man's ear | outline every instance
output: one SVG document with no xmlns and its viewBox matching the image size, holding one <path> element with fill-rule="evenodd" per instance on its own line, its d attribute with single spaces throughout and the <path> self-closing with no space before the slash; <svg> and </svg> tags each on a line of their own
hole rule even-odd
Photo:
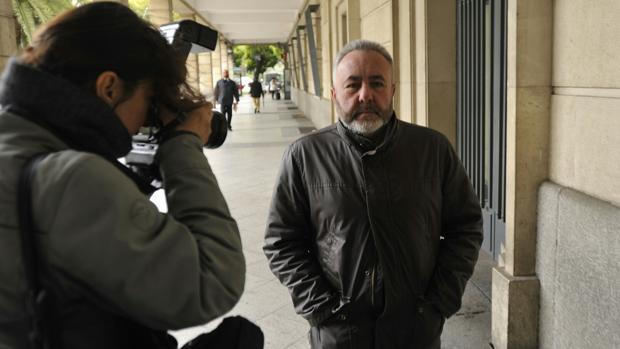
<svg viewBox="0 0 620 349">
<path fill-rule="evenodd" d="M 334 87 L 332 87 L 330 88 L 332 100 L 334 100 L 335 102 L 336 98 L 336 93 Z"/>
<path fill-rule="evenodd" d="M 121 100 L 124 94 L 123 82 L 120 78 L 115 72 L 109 71 L 105 71 L 98 76 L 95 83 L 95 89 L 96 95 L 109 105 L 112 107 L 116 106 Z"/>
</svg>

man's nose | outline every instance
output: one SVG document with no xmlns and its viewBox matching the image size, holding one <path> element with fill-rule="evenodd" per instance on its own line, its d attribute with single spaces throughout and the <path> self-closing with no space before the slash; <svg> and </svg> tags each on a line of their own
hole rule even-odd
<svg viewBox="0 0 620 349">
<path fill-rule="evenodd" d="M 359 102 L 363 103 L 367 103 L 372 102 L 373 97 L 372 96 L 372 91 L 370 87 L 367 83 L 362 83 L 361 88 L 360 87 L 358 98 Z"/>
</svg>

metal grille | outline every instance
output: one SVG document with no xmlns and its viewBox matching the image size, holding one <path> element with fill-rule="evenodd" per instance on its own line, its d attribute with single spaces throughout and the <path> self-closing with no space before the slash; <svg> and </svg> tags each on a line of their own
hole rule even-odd
<svg viewBox="0 0 620 349">
<path fill-rule="evenodd" d="M 468 175 L 480 200 L 484 213 L 484 230 L 485 236 L 483 247 L 497 258 L 505 238 L 505 181 L 506 90 L 506 0 L 457 0 L 457 148 Z"/>
</svg>

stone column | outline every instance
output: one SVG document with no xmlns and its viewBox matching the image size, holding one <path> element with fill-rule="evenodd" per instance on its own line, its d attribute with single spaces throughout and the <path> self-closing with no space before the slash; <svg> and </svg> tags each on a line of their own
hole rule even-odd
<svg viewBox="0 0 620 349">
<path fill-rule="evenodd" d="M 360 0 L 347 0 L 347 8 L 346 12 L 347 18 L 347 30 L 348 38 L 347 42 L 362 38 L 361 33 L 360 3 Z"/>
<path fill-rule="evenodd" d="M 415 37 L 413 29 L 414 18 L 415 14 L 412 1 L 407 0 L 394 0 L 392 7 L 394 22 L 393 55 L 396 63 L 394 66 L 394 75 L 397 88 L 394 100 L 394 107 L 400 119 L 409 122 L 414 122 L 415 112 L 415 80 L 414 76 L 415 72 Z"/>
<path fill-rule="evenodd" d="M 298 32 L 298 38 L 301 48 L 301 52 L 299 56 L 300 71 L 302 80 L 300 85 L 302 90 L 307 93 L 310 89 L 311 82 L 309 80 L 312 74 L 308 74 L 309 58 L 307 41 L 307 37 L 305 29 L 299 29 Z"/>
<path fill-rule="evenodd" d="M 414 0 L 414 26 L 415 60 L 414 72 L 415 80 L 415 100 L 416 102 L 415 117 L 412 118 L 412 122 L 424 126 L 428 126 L 428 88 L 427 84 L 428 66 L 428 57 L 426 56 L 427 38 L 427 30 L 426 26 L 427 16 L 427 0 Z"/>
<path fill-rule="evenodd" d="M 234 61 L 233 52 L 232 50 L 233 46 L 231 43 L 229 47 L 230 49 L 230 53 L 228 53 L 228 63 L 229 71 L 231 71 L 232 73 L 234 66 Z"/>
<path fill-rule="evenodd" d="M 508 0 L 507 65 L 507 92 L 506 237 L 505 265 L 501 265 L 493 270 L 492 283 L 492 339 L 496 349 L 515 348 L 538 348 L 538 317 L 540 285 L 535 272 L 537 236 L 537 196 L 540 185 L 549 175 L 549 130 L 550 120 L 553 30 L 553 0 Z"/>
<path fill-rule="evenodd" d="M 297 48 L 297 39 L 296 37 L 292 37 L 290 41 L 289 48 L 289 54 L 291 61 L 291 66 L 293 74 L 293 86 L 298 89 L 300 89 L 301 84 L 299 79 L 298 62 L 298 55 L 296 50 Z"/>
<path fill-rule="evenodd" d="M 228 69 L 228 55 L 227 51 L 228 49 L 228 45 L 226 41 L 221 38 L 221 45 L 219 45 L 220 51 L 220 70 L 223 71 L 223 70 Z M 229 70 L 229 74 L 233 74 L 231 70 Z"/>
<path fill-rule="evenodd" d="M 415 45 L 413 49 L 415 53 L 415 93 L 416 117 L 412 121 L 418 124 L 430 127 L 443 133 L 454 145 L 456 140 L 456 2 L 452 0 L 416 0 L 414 9 L 415 15 Z"/>
<path fill-rule="evenodd" d="M 207 52 L 198 54 L 199 88 L 200 92 L 206 96 L 211 99 L 213 91 L 214 86 L 212 68 L 211 52 Z"/>
<path fill-rule="evenodd" d="M 222 72 L 221 45 L 225 45 L 223 38 L 219 35 L 217 45 L 215 49 L 211 54 L 212 79 L 214 88 L 218 80 L 220 80 L 222 76 Z"/>
<path fill-rule="evenodd" d="M 17 49 L 16 34 L 15 18 L 13 13 L 12 2 L 11 0 L 0 0 L 0 73 L 4 68 L 6 62 L 11 55 L 15 54 Z"/>
<path fill-rule="evenodd" d="M 309 39 L 308 30 L 307 28 L 308 24 L 306 24 L 303 31 L 299 31 L 302 37 L 302 51 L 304 63 L 304 71 L 305 73 L 307 86 L 306 93 L 310 95 L 314 95 L 314 82 L 312 68 Z"/>
<path fill-rule="evenodd" d="M 212 53 L 210 52 L 198 53 L 198 70 L 199 78 L 198 76 L 199 88 L 200 92 L 206 96 L 210 100 L 214 99 L 212 97 L 214 85 L 213 76 Z M 200 20 L 199 20 L 200 24 L 207 25 Z"/>
<path fill-rule="evenodd" d="M 330 14 L 331 8 L 328 0 L 323 0 L 320 7 L 321 15 L 321 35 L 319 39 L 321 43 L 321 63 L 320 67 L 322 70 L 322 78 L 321 82 L 322 86 L 322 97 L 326 99 L 330 99 L 332 94 L 330 94 L 332 75 L 332 63 L 333 59 L 332 48 L 330 44 L 330 37 L 331 33 L 330 28 L 330 20 L 331 16 Z M 289 57 L 291 52 L 289 48 Z"/>
</svg>

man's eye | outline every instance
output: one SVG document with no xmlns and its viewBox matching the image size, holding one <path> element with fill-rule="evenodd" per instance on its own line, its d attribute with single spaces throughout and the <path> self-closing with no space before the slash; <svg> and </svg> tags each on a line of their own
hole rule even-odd
<svg viewBox="0 0 620 349">
<path fill-rule="evenodd" d="M 344 86 L 346 87 L 344 88 L 349 89 L 357 89 L 359 86 L 359 84 L 348 84 Z"/>
<path fill-rule="evenodd" d="M 384 82 L 380 81 L 374 81 L 376 82 L 371 82 L 371 86 L 377 88 L 383 87 L 385 86 Z"/>
</svg>

